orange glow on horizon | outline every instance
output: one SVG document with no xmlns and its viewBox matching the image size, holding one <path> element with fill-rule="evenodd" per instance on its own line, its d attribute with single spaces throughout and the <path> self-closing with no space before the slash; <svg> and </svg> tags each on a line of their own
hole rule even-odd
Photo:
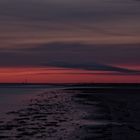
<svg viewBox="0 0 140 140">
<path fill-rule="evenodd" d="M 115 72 L 103 71 L 91 71 L 74 69 L 58 68 L 54 67 L 36 68 L 31 68 L 20 67 L 16 68 L 0 68 L 0 83 L 21 83 L 25 82 L 32 83 L 140 83 L 140 75 L 133 75 L 123 74 Z"/>
</svg>

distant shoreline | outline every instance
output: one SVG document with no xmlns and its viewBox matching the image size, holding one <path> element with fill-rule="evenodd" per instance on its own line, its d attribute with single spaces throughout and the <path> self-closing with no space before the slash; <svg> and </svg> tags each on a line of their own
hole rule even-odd
<svg viewBox="0 0 140 140">
<path fill-rule="evenodd" d="M 105 86 L 112 85 L 116 86 L 125 85 L 139 85 L 140 87 L 140 83 L 0 83 L 0 85 L 70 85 L 75 86 L 73 85 L 79 86 L 77 85 L 82 86 L 84 85 L 85 86 Z"/>
<path fill-rule="evenodd" d="M 87 88 L 97 90 L 101 90 L 101 91 L 106 89 L 111 90 L 115 89 L 119 90 L 120 88 L 120 90 L 125 89 L 133 89 L 137 90 L 138 89 L 139 91 L 140 87 L 140 83 L 79 83 L 75 84 L 69 83 L 70 84 L 64 83 L 0 83 L 0 88 L 5 87 L 3 88 L 11 87 L 9 88 L 14 87 L 14 88 L 17 87 L 15 88 L 30 87 L 38 88 L 41 87 L 52 86 L 52 87 L 54 86 L 59 88 L 62 87 L 68 89 L 78 89 L 78 90 L 82 88 L 82 89 L 86 88 L 85 89 Z"/>
</svg>

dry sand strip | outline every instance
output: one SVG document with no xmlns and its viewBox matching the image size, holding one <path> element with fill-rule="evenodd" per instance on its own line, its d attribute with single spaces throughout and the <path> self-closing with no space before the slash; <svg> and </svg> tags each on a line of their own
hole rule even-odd
<svg viewBox="0 0 140 140">
<path fill-rule="evenodd" d="M 76 90 L 81 92 L 78 96 L 78 98 L 81 98 L 80 102 L 85 105 L 82 107 L 84 108 L 89 105 L 96 109 L 96 107 L 99 109 L 94 112 L 90 111 L 94 109 L 89 109 L 90 107 L 86 108 L 87 112 L 89 112 L 89 116 L 86 119 L 90 120 L 91 122 L 94 121 L 102 123 L 96 128 L 97 125 L 92 125 L 92 126 L 96 132 L 102 128 L 105 131 L 98 131 L 98 137 L 94 136 L 93 137 L 94 131 L 91 131 L 92 136 L 87 138 L 88 139 L 103 140 L 105 139 L 110 140 L 108 139 L 115 140 L 139 140 L 140 138 L 140 89 L 132 90 L 134 89 L 113 89 L 105 90 L 85 89 L 80 89 L 80 88 Z"/>
<path fill-rule="evenodd" d="M 112 130 L 112 139 L 115 140 L 125 140 L 123 139 L 132 140 L 139 140 L 140 138 L 140 95 L 135 93 L 129 94 L 124 94 L 124 96 L 122 92 L 122 96 L 121 93 L 119 96 L 117 95 L 112 98 L 108 95 L 108 98 L 106 95 L 105 100 L 110 108 L 113 121 L 114 122 L 118 124 L 120 125 L 113 125 Z"/>
</svg>

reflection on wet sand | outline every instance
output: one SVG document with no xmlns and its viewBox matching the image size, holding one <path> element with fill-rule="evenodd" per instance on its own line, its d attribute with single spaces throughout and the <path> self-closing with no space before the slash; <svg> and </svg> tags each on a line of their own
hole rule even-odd
<svg viewBox="0 0 140 140">
<path fill-rule="evenodd" d="M 138 140 L 140 137 L 139 121 L 138 116 L 140 113 L 138 113 L 137 117 L 133 116 L 139 108 L 138 104 L 136 105 L 136 101 L 139 102 L 140 98 L 134 99 L 136 98 L 131 99 L 134 96 L 126 94 L 126 95 L 117 94 L 111 95 L 114 93 L 108 94 L 95 92 L 94 89 L 87 90 L 77 89 L 69 90 L 55 90 L 50 92 L 46 92 L 38 95 L 35 99 L 30 100 L 29 104 L 23 108 L 19 110 L 8 112 L 7 114 L 9 118 L 8 120 L 0 120 L 0 139 L 17 140 L 47 140 L 94 140 L 122 140 L 126 139 L 131 140 L 133 139 Z M 133 110 L 134 105 L 137 107 Z M 133 107 L 130 107 L 132 103 L 133 103 Z"/>
</svg>

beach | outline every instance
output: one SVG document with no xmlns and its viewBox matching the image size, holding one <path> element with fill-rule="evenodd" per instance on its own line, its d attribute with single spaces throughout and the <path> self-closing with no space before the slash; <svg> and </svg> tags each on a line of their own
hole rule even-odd
<svg viewBox="0 0 140 140">
<path fill-rule="evenodd" d="M 0 118 L 0 139 L 9 140 L 139 140 L 140 138 L 140 88 L 123 87 L 99 88 L 93 86 L 87 87 L 80 86 L 78 87 L 72 87 L 48 89 L 42 90 L 33 96 L 35 98 L 29 98 L 28 102 L 16 109 L 6 112 L 7 118 L 9 119 Z"/>
</svg>

